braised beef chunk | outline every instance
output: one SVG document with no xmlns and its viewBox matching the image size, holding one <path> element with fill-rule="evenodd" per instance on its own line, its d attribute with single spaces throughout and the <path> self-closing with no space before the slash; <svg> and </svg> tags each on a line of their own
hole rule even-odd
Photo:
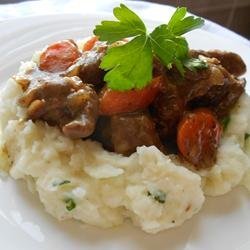
<svg viewBox="0 0 250 250">
<path fill-rule="evenodd" d="M 87 85 L 82 83 L 82 81 L 77 77 L 61 77 L 55 74 L 49 74 L 38 72 L 33 72 L 32 76 L 26 76 L 31 78 L 29 85 L 27 85 L 22 97 L 18 100 L 20 105 L 27 108 L 27 118 L 34 120 L 44 120 L 50 125 L 57 125 L 62 128 L 63 133 L 67 136 L 74 138 L 86 137 L 93 133 L 98 113 L 98 99 L 97 95 L 93 89 Z"/>
<path fill-rule="evenodd" d="M 147 146 L 154 145 L 160 148 L 162 147 L 157 133 L 155 128 L 155 124 L 150 116 L 146 113 L 142 112 L 132 113 L 112 116 L 111 119 L 112 142 L 113 146 L 115 152 L 125 155 L 129 155 L 136 151 L 136 147 L 139 146 L 145 145 Z"/>
<path fill-rule="evenodd" d="M 91 136 L 91 140 L 92 139 L 101 143 L 105 149 L 109 150 L 110 151 L 114 151 L 114 149 L 111 138 L 112 134 L 111 125 L 111 118 L 108 116 L 99 116 L 98 121 L 97 119 L 96 127 L 94 132 Z"/>
<path fill-rule="evenodd" d="M 79 76 L 82 80 L 84 82 L 96 85 L 97 84 L 103 83 L 103 79 L 105 72 L 101 69 L 99 68 L 101 61 L 101 60 L 104 55 L 104 53 L 98 53 L 94 51 L 90 51 L 88 52 L 84 52 L 84 53 L 81 59 L 81 65 L 79 73 Z"/>
<path fill-rule="evenodd" d="M 81 89 L 76 92 L 70 94 L 67 98 L 67 107 L 73 115 L 74 119 L 62 127 L 62 130 L 65 135 L 72 138 L 85 138 L 89 136 L 94 132 L 95 128 L 96 121 L 98 117 L 98 98 L 96 92 L 92 88 L 87 85 L 83 85 Z"/>
<path fill-rule="evenodd" d="M 167 71 L 166 67 L 162 64 L 158 58 L 154 57 L 153 60 L 153 77 L 156 77 L 161 75 L 165 75 Z"/>
<path fill-rule="evenodd" d="M 205 79 L 209 77 L 211 73 L 211 69 L 209 66 L 208 68 L 194 71 L 188 70 L 185 71 L 184 77 L 184 81 L 197 81 Z M 220 63 L 216 60 L 212 60 L 216 62 L 214 63 Z M 184 83 L 185 85 L 185 82 Z"/>
<path fill-rule="evenodd" d="M 180 97 L 178 91 L 177 86 L 170 83 L 166 83 L 165 86 L 158 95 L 155 99 L 151 106 L 150 110 L 156 124 L 156 127 L 159 134 L 162 140 L 165 141 L 166 136 L 167 137 L 175 137 L 177 125 L 184 111 L 184 103 L 182 99 Z"/>
<path fill-rule="evenodd" d="M 76 63 L 69 68 L 66 74 L 68 76 L 79 76 L 84 83 L 92 84 L 94 85 L 98 85 L 103 83 L 103 78 L 105 73 L 106 72 L 99 68 L 101 61 L 101 60 L 104 55 L 104 53 L 100 53 L 95 51 L 87 51 L 82 54 L 82 55 L 77 61 Z"/>
<path fill-rule="evenodd" d="M 231 74 L 232 74 L 237 77 L 243 75 L 246 71 L 246 66 L 244 62 L 241 57 L 237 54 L 236 53 L 223 51 L 217 50 L 206 51 L 200 50 L 192 50 L 191 49 L 190 54 L 192 57 L 197 57 L 200 55 L 202 55 L 211 58 L 217 58 L 220 62 L 221 65 Z"/>
<path fill-rule="evenodd" d="M 98 87 L 98 85 L 102 87 L 104 82 L 103 81 L 105 71 L 103 70 L 99 67 L 101 62 L 101 60 L 105 54 L 106 49 L 105 45 L 99 45 L 100 47 L 95 46 L 92 50 L 83 52 L 81 57 L 76 61 L 76 63 L 69 68 L 66 73 L 67 76 L 79 76 L 84 83 L 91 84 Z"/>
<path fill-rule="evenodd" d="M 194 82 L 190 82 L 185 88 L 187 90 L 186 95 L 186 102 L 188 107 L 192 109 L 199 107 L 207 107 L 214 111 L 219 118 L 220 118 L 228 114 L 231 109 L 235 104 L 243 92 L 244 92 L 245 82 L 244 80 L 239 80 L 229 73 L 220 65 L 213 64 L 209 64 L 210 74 L 208 78 L 203 80 Z"/>
</svg>

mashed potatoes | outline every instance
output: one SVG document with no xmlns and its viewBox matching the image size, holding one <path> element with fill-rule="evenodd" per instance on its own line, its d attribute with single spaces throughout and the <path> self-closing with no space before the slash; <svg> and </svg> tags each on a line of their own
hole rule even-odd
<svg viewBox="0 0 250 250">
<path fill-rule="evenodd" d="M 230 191 L 234 187 L 240 183 L 244 185 L 250 190 L 250 152 L 248 149 L 247 144 L 249 140 L 245 138 L 250 132 L 250 109 L 249 111 L 250 103 L 250 98 L 247 94 L 243 94 L 240 98 L 237 104 L 231 113 L 229 119 L 229 123 L 224 133 L 217 155 L 217 161 L 215 165 L 208 171 L 200 171 L 199 173 L 202 177 L 203 189 L 205 194 L 208 195 L 215 196 L 224 194 Z M 247 180 L 245 176 L 249 176 Z"/>
<path fill-rule="evenodd" d="M 137 152 L 128 157 L 105 151 L 99 143 L 87 140 L 72 140 L 66 137 L 55 127 L 51 127 L 42 122 L 23 121 L 24 114 L 23 109 L 18 106 L 16 102 L 22 91 L 15 81 L 11 79 L 7 83 L 0 96 L 1 137 L 0 166 L 2 170 L 8 171 L 13 178 L 26 180 L 32 178 L 41 201 L 48 212 L 60 220 L 72 218 L 94 225 L 106 228 L 122 224 L 125 218 L 130 218 L 133 223 L 149 233 L 155 233 L 181 224 L 200 210 L 204 201 L 204 193 L 210 195 L 219 195 L 228 192 L 235 186 L 242 183 L 249 188 L 250 171 L 249 160 L 249 148 L 245 139 L 245 135 L 250 132 L 249 126 L 250 116 L 250 99 L 247 95 L 243 95 L 231 115 L 231 120 L 218 151 L 218 161 L 212 169 L 204 171 L 191 171 L 173 161 L 153 146 L 149 147 L 142 146 L 137 148 Z M 24 72 L 35 66 L 34 62 L 28 62 L 21 66 L 20 71 Z"/>
</svg>

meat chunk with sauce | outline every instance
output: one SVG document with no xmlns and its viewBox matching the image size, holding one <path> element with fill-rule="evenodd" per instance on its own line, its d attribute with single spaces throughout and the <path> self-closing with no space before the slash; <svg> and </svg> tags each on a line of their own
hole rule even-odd
<svg viewBox="0 0 250 250">
<path fill-rule="evenodd" d="M 91 140 L 92 139 L 101 143 L 104 148 L 109 151 L 114 151 L 114 146 L 112 142 L 112 138 L 111 121 L 111 117 L 109 116 L 104 116 L 100 115 L 98 118 L 96 125 L 95 131 L 94 132 L 91 136 Z"/>
<path fill-rule="evenodd" d="M 164 88 L 162 88 L 160 92 L 153 102 L 150 110 L 156 124 L 157 131 L 158 131 L 161 138 L 164 141 L 166 137 L 174 138 L 176 134 L 176 128 L 179 121 L 183 114 L 184 110 L 184 102 L 180 97 L 178 91 L 177 86 L 170 83 L 171 82 L 166 82 Z"/>
<path fill-rule="evenodd" d="M 37 70 L 30 75 L 26 76 L 30 83 L 22 86 L 24 91 L 23 95 L 19 100 L 19 104 L 27 109 L 27 118 L 34 120 L 32 121 L 41 120 L 46 121 L 48 124 L 53 126 L 58 125 L 66 136 L 73 138 L 83 138 L 87 137 L 93 133 L 98 114 L 98 97 L 94 90 L 89 86 L 85 84 L 77 77 L 62 77 L 58 75 L 44 72 Z M 22 84 L 25 81 L 21 81 Z"/>
<path fill-rule="evenodd" d="M 155 124 L 151 117 L 147 113 L 141 112 L 137 112 L 133 113 L 130 113 L 112 116 L 110 119 L 111 137 L 111 141 L 114 152 L 119 153 L 125 155 L 129 155 L 136 151 L 136 147 L 144 145 L 149 146 L 154 145 L 160 149 L 162 149 L 162 146 L 156 130 L 155 128 Z"/>
<path fill-rule="evenodd" d="M 232 75 L 223 67 L 219 64 L 209 63 L 210 72 L 209 76 L 205 79 L 200 80 L 195 82 L 188 82 L 184 89 L 184 94 L 188 108 L 207 107 L 216 113 L 219 118 L 227 115 L 238 100 L 241 95 L 244 91 L 245 83 L 245 79 L 238 79 Z"/>
<path fill-rule="evenodd" d="M 71 121 L 63 125 L 62 130 L 65 135 L 72 138 L 85 138 L 89 136 L 94 132 L 95 128 L 96 121 L 98 117 L 98 98 L 96 92 L 88 85 L 84 84 L 81 89 L 75 92 L 70 94 L 67 98 L 67 107 L 75 118 Z"/>
<path fill-rule="evenodd" d="M 237 77 L 243 75 L 246 71 L 246 65 L 242 59 L 238 54 L 231 52 L 216 50 L 207 51 L 199 50 L 191 50 L 190 53 L 191 57 L 197 57 L 200 55 L 211 58 L 215 58 L 219 60 L 221 65 L 231 74 L 232 74 Z"/>
<path fill-rule="evenodd" d="M 101 60 L 105 54 L 106 48 L 107 46 L 104 44 L 96 43 L 98 44 L 91 49 L 91 50 L 83 52 L 81 56 L 76 62 L 76 63 L 69 68 L 66 73 L 67 76 L 79 76 L 84 83 L 91 84 L 97 87 L 102 87 L 104 82 L 103 80 L 105 72 L 105 71 L 100 68 Z"/>
</svg>

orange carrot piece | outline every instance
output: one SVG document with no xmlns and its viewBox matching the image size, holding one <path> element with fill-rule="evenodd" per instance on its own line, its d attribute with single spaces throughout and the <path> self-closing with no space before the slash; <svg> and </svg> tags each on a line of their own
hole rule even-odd
<svg viewBox="0 0 250 250">
<path fill-rule="evenodd" d="M 204 108 L 205 109 L 198 109 L 184 116 L 178 127 L 177 138 L 177 143 L 180 153 L 190 162 L 197 168 L 203 168 L 210 167 L 215 162 L 217 149 L 220 141 L 222 130 L 221 126 L 219 122 L 215 116 L 209 110 Z"/>
<path fill-rule="evenodd" d="M 54 43 L 49 46 L 48 46 L 46 50 L 41 54 L 39 68 L 44 71 L 51 72 L 58 72 L 66 70 L 67 68 L 71 66 L 80 55 L 80 53 L 77 47 L 74 43 L 69 40 L 65 40 Z"/>
<path fill-rule="evenodd" d="M 138 89 L 134 90 L 124 91 L 117 91 L 109 89 L 105 89 L 102 93 L 100 99 L 100 113 L 103 115 L 113 115 L 121 113 L 126 113 L 135 111 L 143 109 L 149 106 L 155 98 L 161 87 L 163 80 L 162 76 L 157 76 L 159 77 L 154 78 L 150 84 L 144 88 L 139 90 Z"/>
</svg>

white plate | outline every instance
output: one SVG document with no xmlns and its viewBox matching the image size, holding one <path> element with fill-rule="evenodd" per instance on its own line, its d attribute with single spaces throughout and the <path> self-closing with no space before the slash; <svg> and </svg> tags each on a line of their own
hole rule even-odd
<svg viewBox="0 0 250 250">
<path fill-rule="evenodd" d="M 230 193 L 221 197 L 207 199 L 201 212 L 185 223 L 180 227 L 154 235 L 149 235 L 133 227 L 129 222 L 122 226 L 114 229 L 104 230 L 72 221 L 58 222 L 45 212 L 37 197 L 29 192 L 23 182 L 15 182 L 9 178 L 5 181 L 0 180 L 0 249 L 16 250 L 23 249 L 50 250 L 54 249 L 67 250 L 95 250 L 99 249 L 130 250 L 209 250 L 250 250 L 250 197 L 244 188 L 237 188 Z M 16 72 L 21 61 L 29 59 L 35 51 L 52 42 L 60 39 L 73 38 L 82 38 L 90 35 L 94 25 L 104 18 L 104 15 L 89 14 L 84 16 L 67 14 L 63 15 L 56 15 L 24 18 L 1 23 L 0 28 L 1 33 L 0 40 L 0 83 L 3 84 L 10 76 Z M 234 51 L 240 54 L 250 69 L 250 48 L 237 42 L 226 40 L 204 31 L 200 30 L 187 35 L 192 48 L 209 49 L 213 48 Z M 148 19 L 148 25 L 152 27 L 156 24 Z M 250 82 L 250 73 L 245 76 Z"/>
</svg>

